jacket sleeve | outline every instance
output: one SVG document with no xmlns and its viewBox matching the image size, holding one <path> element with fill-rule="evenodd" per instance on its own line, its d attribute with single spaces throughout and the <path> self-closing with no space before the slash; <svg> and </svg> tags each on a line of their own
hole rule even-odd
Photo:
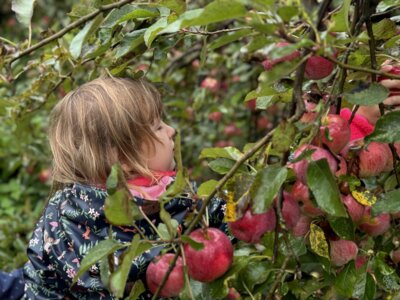
<svg viewBox="0 0 400 300">
<path fill-rule="evenodd" d="M 42 217 L 37 224 L 36 228 L 30 241 L 27 252 L 29 260 L 24 267 L 25 291 L 24 299 L 62 299 L 63 295 L 58 292 L 55 285 L 50 283 L 56 278 L 56 271 L 51 269 L 45 260 L 44 255 L 43 243 L 40 242 L 43 240 L 43 229 L 44 217 Z"/>
</svg>

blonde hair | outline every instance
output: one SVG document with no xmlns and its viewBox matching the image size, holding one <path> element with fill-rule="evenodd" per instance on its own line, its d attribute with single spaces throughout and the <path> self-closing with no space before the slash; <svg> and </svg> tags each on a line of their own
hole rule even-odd
<svg viewBox="0 0 400 300">
<path fill-rule="evenodd" d="M 130 172 L 123 170 L 127 178 L 133 174 L 152 177 L 150 171 L 147 167 L 143 158 L 142 147 L 146 145 L 154 150 L 154 143 L 157 139 L 152 129 L 155 122 L 162 118 L 163 110 L 161 95 L 153 85 L 144 79 L 133 80 L 126 78 L 99 78 L 83 85 L 74 91 L 70 92 L 55 106 L 50 115 L 49 141 L 53 157 L 53 180 L 63 184 L 76 182 L 87 183 L 104 184 L 113 164 L 120 162 L 129 166 Z"/>
</svg>

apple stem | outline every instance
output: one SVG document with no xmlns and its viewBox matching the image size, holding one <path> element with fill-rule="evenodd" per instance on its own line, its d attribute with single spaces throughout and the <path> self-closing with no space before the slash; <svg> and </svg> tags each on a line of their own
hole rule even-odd
<svg viewBox="0 0 400 300">
<path fill-rule="evenodd" d="M 182 255 L 181 254 L 182 258 L 184 271 L 185 281 L 188 288 L 190 298 L 193 299 L 195 299 L 193 295 L 193 292 L 190 284 L 190 280 L 188 275 L 188 271 L 185 254 L 184 251 L 183 246 L 181 243 L 180 248 Z"/>
</svg>

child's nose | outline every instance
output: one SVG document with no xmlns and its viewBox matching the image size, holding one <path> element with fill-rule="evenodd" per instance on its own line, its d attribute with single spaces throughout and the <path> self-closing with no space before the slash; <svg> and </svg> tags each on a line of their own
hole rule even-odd
<svg viewBox="0 0 400 300">
<path fill-rule="evenodd" d="M 176 130 L 171 126 L 167 125 L 168 127 L 169 136 L 172 137 L 176 134 Z"/>
</svg>

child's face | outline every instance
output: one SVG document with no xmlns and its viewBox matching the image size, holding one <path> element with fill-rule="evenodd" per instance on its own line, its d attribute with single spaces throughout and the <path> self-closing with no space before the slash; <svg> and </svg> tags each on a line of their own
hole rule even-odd
<svg viewBox="0 0 400 300">
<path fill-rule="evenodd" d="M 152 151 L 146 147 L 144 149 L 147 161 L 148 168 L 153 171 L 169 171 L 174 170 L 175 166 L 174 155 L 174 142 L 173 138 L 175 134 L 175 129 L 160 120 L 156 122 L 153 126 L 153 131 L 160 141 L 161 142 L 155 141 L 155 151 Z"/>
</svg>

